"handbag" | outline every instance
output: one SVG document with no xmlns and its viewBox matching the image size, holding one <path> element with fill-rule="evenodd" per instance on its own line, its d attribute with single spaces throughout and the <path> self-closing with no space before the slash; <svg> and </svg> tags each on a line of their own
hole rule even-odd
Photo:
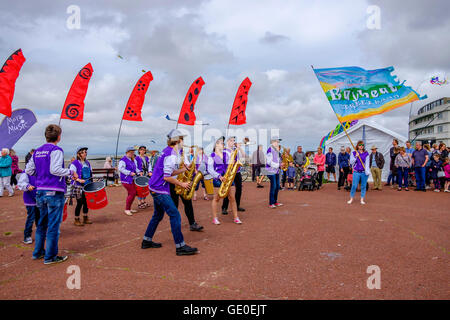
<svg viewBox="0 0 450 320">
<path fill-rule="evenodd" d="M 441 170 L 437 172 L 437 176 L 438 178 L 442 178 L 445 177 L 445 172 Z"/>
</svg>

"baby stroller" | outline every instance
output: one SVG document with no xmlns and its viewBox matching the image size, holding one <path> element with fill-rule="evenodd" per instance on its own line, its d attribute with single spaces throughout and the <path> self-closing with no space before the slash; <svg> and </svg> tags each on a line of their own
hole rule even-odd
<svg viewBox="0 0 450 320">
<path fill-rule="evenodd" d="M 300 178 L 300 183 L 298 189 L 298 191 L 308 190 L 309 191 L 313 191 L 318 188 L 317 182 L 318 172 L 317 174 L 317 169 L 313 167 L 308 167 L 306 171 L 303 172 Z"/>
</svg>

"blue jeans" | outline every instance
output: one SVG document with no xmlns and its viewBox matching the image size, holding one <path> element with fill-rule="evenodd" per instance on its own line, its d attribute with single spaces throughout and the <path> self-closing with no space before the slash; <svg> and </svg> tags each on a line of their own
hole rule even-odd
<svg viewBox="0 0 450 320">
<path fill-rule="evenodd" d="M 359 183 L 360 181 L 361 183 L 361 198 L 363 198 L 365 197 L 368 175 L 365 174 L 365 172 L 358 172 L 354 171 L 353 174 L 353 178 L 351 190 L 350 197 L 353 198 L 356 192 L 357 187 Z"/>
<path fill-rule="evenodd" d="M 425 167 L 416 167 L 414 168 L 415 172 L 416 182 L 417 189 L 422 190 L 426 189 L 425 188 Z"/>
<path fill-rule="evenodd" d="M 65 199 L 64 192 L 39 190 L 37 192 L 36 199 L 37 207 L 39 211 L 39 220 L 36 231 L 35 248 L 32 257 L 37 258 L 45 252 L 45 261 L 50 261 L 58 255 L 58 243 L 60 232 L 60 225 L 62 221 L 63 211 Z"/>
<path fill-rule="evenodd" d="M 273 175 L 268 175 L 268 177 L 270 181 L 270 188 L 269 201 L 269 205 L 271 205 L 277 203 L 278 192 L 280 188 L 280 175 L 278 174 L 271 174 Z"/>
<path fill-rule="evenodd" d="M 32 236 L 32 228 L 34 223 L 35 223 L 37 227 L 39 219 L 39 211 L 36 206 L 26 206 L 27 213 L 27 217 L 25 225 L 24 234 L 24 240 L 27 238 Z"/>
<path fill-rule="evenodd" d="M 151 241 L 159 223 L 163 219 L 165 211 L 169 215 L 170 219 L 171 229 L 175 244 L 177 248 L 181 247 L 185 245 L 183 235 L 181 231 L 181 219 L 180 214 L 173 201 L 170 195 L 162 194 L 151 192 L 154 202 L 154 213 L 148 225 L 147 229 L 145 233 L 144 240 Z"/>
<path fill-rule="evenodd" d="M 399 167 L 398 170 L 398 187 L 401 188 L 408 188 L 408 187 L 409 167 Z M 402 183 L 403 181 L 403 185 Z"/>
<path fill-rule="evenodd" d="M 396 182 L 396 177 L 392 172 L 391 170 L 388 176 L 387 183 L 390 184 L 391 184 L 391 181 L 393 185 L 394 184 L 398 182 L 397 180 Z"/>
</svg>

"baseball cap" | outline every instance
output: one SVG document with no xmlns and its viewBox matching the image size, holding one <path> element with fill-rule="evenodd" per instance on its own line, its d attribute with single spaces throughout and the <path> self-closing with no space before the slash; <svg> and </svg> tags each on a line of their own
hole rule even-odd
<svg viewBox="0 0 450 320">
<path fill-rule="evenodd" d="M 127 147 L 126 149 L 126 153 L 130 151 L 135 151 L 135 148 L 133 147 Z"/>
<path fill-rule="evenodd" d="M 77 153 L 83 150 L 88 150 L 88 147 L 77 147 L 76 152 Z"/>
<path fill-rule="evenodd" d="M 167 137 L 170 139 L 172 139 L 186 136 L 185 134 L 181 134 L 183 133 L 179 130 L 177 129 L 173 129 L 168 133 Z"/>
</svg>

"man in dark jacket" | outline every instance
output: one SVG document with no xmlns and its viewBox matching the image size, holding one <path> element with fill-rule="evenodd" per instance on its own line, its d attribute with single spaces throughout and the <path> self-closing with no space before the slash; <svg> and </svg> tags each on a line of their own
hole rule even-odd
<svg viewBox="0 0 450 320">
<path fill-rule="evenodd" d="M 342 186 L 344 186 L 345 181 L 349 172 L 349 166 L 350 154 L 346 152 L 344 146 L 342 146 L 340 151 L 341 151 L 338 156 L 339 175 L 338 188 L 339 191 Z"/>
<path fill-rule="evenodd" d="M 333 148 L 331 146 L 329 149 L 329 152 L 326 154 L 325 167 L 327 174 L 327 180 L 330 181 L 330 173 L 332 173 L 334 178 L 334 182 L 337 182 L 336 177 L 335 168 L 337 161 L 336 156 L 333 152 Z"/>
<path fill-rule="evenodd" d="M 382 185 L 381 176 L 385 161 L 383 155 L 377 151 L 377 148 L 374 144 L 371 149 L 373 151 L 370 155 L 369 164 L 370 162 L 370 168 L 373 179 L 373 190 L 377 190 L 381 191 L 382 189 Z"/>
</svg>

